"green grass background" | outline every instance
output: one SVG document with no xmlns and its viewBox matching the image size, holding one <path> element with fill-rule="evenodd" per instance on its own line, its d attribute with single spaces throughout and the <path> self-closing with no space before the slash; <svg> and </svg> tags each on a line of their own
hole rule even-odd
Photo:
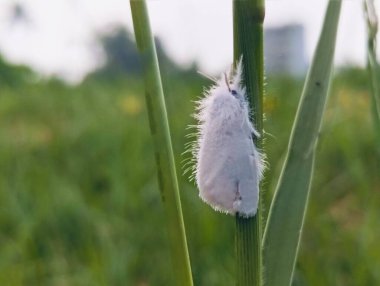
<svg viewBox="0 0 380 286">
<path fill-rule="evenodd" d="M 96 73 L 76 86 L 70 86 L 56 79 L 44 79 L 25 67 L 13 66 L 1 60 L 0 71 L 0 285 L 173 285 L 173 269 L 171 265 L 162 206 L 157 183 L 153 151 L 144 99 L 142 82 L 138 74 L 121 73 L 117 76 Z M 376 146 L 367 73 L 357 68 L 347 67 L 336 72 L 321 134 L 309 207 L 296 269 L 294 285 L 336 285 L 341 286 L 380 285 L 380 146 Z M 199 199 L 195 186 L 184 176 L 178 176 L 195 285 L 234 285 L 234 232 L 235 218 L 213 211 Z M 267 154 L 269 169 L 266 173 L 263 194 L 267 213 L 271 197 L 281 168 L 303 83 L 302 79 L 268 76 L 264 103 L 265 119 L 265 150 Z M 191 116 L 195 101 L 210 82 L 197 74 L 194 69 L 182 72 L 172 68 L 162 68 L 163 80 L 178 174 L 182 173 L 180 163 L 187 133 L 186 126 L 195 123 Z"/>
</svg>

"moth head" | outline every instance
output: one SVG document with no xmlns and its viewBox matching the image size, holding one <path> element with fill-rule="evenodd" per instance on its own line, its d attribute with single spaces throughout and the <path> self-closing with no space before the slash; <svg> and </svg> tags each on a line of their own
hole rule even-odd
<svg viewBox="0 0 380 286">
<path fill-rule="evenodd" d="M 230 94 L 234 96 L 234 97 L 238 97 L 238 93 L 236 89 L 235 88 L 235 84 L 230 82 L 228 78 L 226 73 L 224 73 L 225 82 L 228 90 Z M 231 89 L 231 85 L 232 83 L 232 87 Z"/>
</svg>

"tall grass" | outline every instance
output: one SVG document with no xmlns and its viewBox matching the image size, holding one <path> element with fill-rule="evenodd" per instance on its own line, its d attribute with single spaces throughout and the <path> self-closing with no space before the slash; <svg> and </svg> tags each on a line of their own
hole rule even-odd
<svg viewBox="0 0 380 286">
<path fill-rule="evenodd" d="M 288 148 L 287 156 L 278 182 L 277 187 L 270 209 L 263 242 L 264 251 L 265 281 L 267 285 L 286 286 L 291 284 L 306 212 L 313 173 L 316 149 L 324 111 L 331 79 L 336 37 L 341 5 L 341 1 L 335 0 L 330 0 L 325 17 L 323 26 L 313 60 L 310 67 L 293 126 Z"/>
<path fill-rule="evenodd" d="M 369 72 L 371 87 L 372 98 L 373 106 L 372 104 L 373 119 L 375 127 L 375 133 L 377 137 L 378 142 L 380 145 L 380 68 L 378 62 L 377 63 L 376 43 L 378 28 L 378 19 L 375 8 L 374 1 L 372 0 L 364 0 L 364 9 L 367 26 L 367 68 Z"/>
<path fill-rule="evenodd" d="M 304 87 L 289 142 L 288 152 L 271 206 L 263 240 L 261 222 L 262 205 L 260 202 L 256 216 L 249 218 L 236 217 L 236 273 L 238 286 L 259 286 L 264 284 L 278 286 L 291 284 L 306 211 L 313 172 L 317 143 L 331 79 L 337 30 L 341 6 L 341 0 L 330 0 L 327 9 L 320 37 Z M 162 195 L 166 208 L 174 263 L 176 263 L 178 276 L 177 285 L 192 285 L 190 268 L 186 245 L 186 240 L 182 218 L 177 184 L 164 101 L 155 49 L 150 29 L 145 1 L 131 1 L 131 5 L 136 38 L 143 62 L 147 101 L 152 133 L 156 146 L 156 152 Z M 264 0 L 234 0 L 233 5 L 234 29 L 234 60 L 236 61 L 243 57 L 244 80 L 253 116 L 255 126 L 259 133 L 263 134 L 263 99 L 264 89 L 263 24 L 265 12 Z M 260 149 L 262 146 L 262 137 L 254 142 Z M 263 258 L 264 259 L 265 275 L 263 271 Z"/>
<path fill-rule="evenodd" d="M 263 95 L 264 91 L 263 82 L 264 82 L 263 25 L 264 17 L 265 13 L 264 0 L 253 0 L 245 1 L 233 0 L 234 61 L 238 61 L 242 55 L 243 62 L 244 80 L 256 130 L 261 134 L 263 129 Z M 247 219 L 236 215 L 236 260 L 237 286 L 257 286 L 262 285 L 262 266 L 261 243 L 262 230 L 261 223 L 261 203 L 259 202 L 257 214 L 253 217 Z M 255 139 L 255 145 L 261 148 L 263 137 L 259 139 Z"/>
<path fill-rule="evenodd" d="M 151 133 L 154 141 L 156 159 L 161 196 L 165 210 L 171 249 L 174 276 L 177 285 L 189 286 L 193 285 L 185 232 L 178 185 L 171 140 L 164 97 L 159 68 L 156 50 L 151 30 L 150 25 L 146 2 L 143 0 L 131 0 L 130 2 L 134 28 L 137 45 L 140 53 L 143 68 L 145 88 L 145 95 L 149 117 Z"/>
</svg>

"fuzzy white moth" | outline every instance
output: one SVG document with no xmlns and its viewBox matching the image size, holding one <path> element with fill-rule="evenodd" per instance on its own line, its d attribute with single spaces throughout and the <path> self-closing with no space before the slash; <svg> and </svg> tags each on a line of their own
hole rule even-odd
<svg viewBox="0 0 380 286">
<path fill-rule="evenodd" d="M 197 102 L 197 112 L 194 117 L 198 120 L 198 138 L 193 147 L 192 152 L 196 163 L 194 171 L 200 198 L 216 210 L 230 214 L 238 214 L 245 217 L 254 216 L 257 212 L 259 196 L 259 183 L 261 179 L 264 167 L 261 154 L 257 150 L 252 141 L 252 136 L 260 137 L 258 133 L 254 128 L 250 118 L 248 102 L 246 98 L 246 90 L 242 83 L 242 60 L 228 80 L 226 73 L 220 79 L 215 81 L 215 85 L 206 92 L 204 98 Z"/>
</svg>

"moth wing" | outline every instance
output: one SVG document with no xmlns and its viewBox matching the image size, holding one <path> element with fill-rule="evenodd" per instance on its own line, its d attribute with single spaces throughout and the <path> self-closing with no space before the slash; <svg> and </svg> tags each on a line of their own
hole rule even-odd
<svg viewBox="0 0 380 286">
<path fill-rule="evenodd" d="M 234 207 L 234 203 L 237 199 L 238 187 L 236 163 L 234 161 L 233 155 L 230 151 L 230 146 L 224 145 L 214 149 L 206 148 L 207 152 L 200 152 L 197 176 L 197 181 L 200 192 L 199 194 L 201 198 L 215 209 L 224 212 L 233 214 L 237 211 Z M 207 142 L 204 142 L 205 146 L 207 146 Z"/>
<path fill-rule="evenodd" d="M 246 157 L 241 159 L 239 163 L 238 184 L 238 191 L 240 195 L 240 202 L 236 211 L 240 214 L 244 216 L 252 216 L 256 214 L 258 206 L 259 196 L 259 179 L 258 172 L 259 172 L 256 160 L 258 159 L 252 142 L 252 149 L 250 154 L 246 154 Z"/>
</svg>

